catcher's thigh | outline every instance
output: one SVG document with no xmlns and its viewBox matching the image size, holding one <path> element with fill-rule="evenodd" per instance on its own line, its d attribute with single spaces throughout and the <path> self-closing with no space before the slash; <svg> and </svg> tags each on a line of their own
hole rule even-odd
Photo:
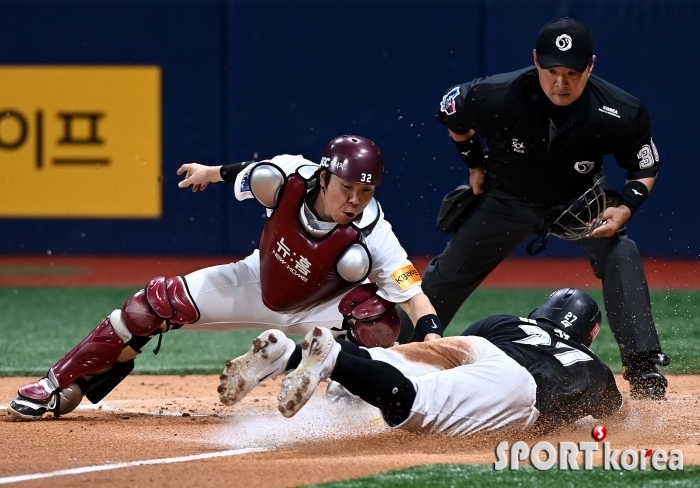
<svg viewBox="0 0 700 488">
<path fill-rule="evenodd" d="M 341 297 L 284 313 L 270 310 L 262 302 L 259 255 L 257 251 L 244 259 L 234 263 L 225 264 L 199 270 L 185 276 L 189 291 L 200 313 L 200 318 L 197 322 L 185 326 L 184 330 L 201 330 L 218 331 L 248 329 L 277 329 L 289 334 L 304 335 L 316 326 L 341 328 L 343 318 L 338 309 L 338 303 Z"/>
</svg>

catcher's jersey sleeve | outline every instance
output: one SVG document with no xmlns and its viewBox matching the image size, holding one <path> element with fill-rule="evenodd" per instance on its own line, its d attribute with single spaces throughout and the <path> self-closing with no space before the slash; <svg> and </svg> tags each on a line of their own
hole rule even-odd
<svg viewBox="0 0 700 488">
<path fill-rule="evenodd" d="M 409 299 L 422 292 L 420 276 L 418 272 L 407 258 L 407 254 L 387 221 L 382 216 L 365 240 L 372 259 L 372 265 L 369 278 L 379 286 L 378 294 L 391 302 L 400 303 Z"/>
<path fill-rule="evenodd" d="M 541 427 L 549 428 L 572 422 L 589 415 L 600 418 L 616 412 L 622 405 L 622 398 L 610 369 L 598 359 L 590 349 L 574 341 L 569 340 L 566 333 L 544 322 L 511 316 L 500 315 L 487 318 L 473 324 L 461 335 L 476 335 L 487 339 L 530 372 L 537 385 L 537 399 L 536 406 L 541 415 L 537 422 Z"/>
<path fill-rule="evenodd" d="M 289 155 L 286 154 L 273 157 L 271 160 L 266 160 L 250 164 L 241 172 L 237 175 L 234 186 L 235 197 L 240 201 L 254 197 L 251 191 L 249 183 L 250 173 L 255 166 L 261 163 L 272 163 L 281 169 L 286 176 L 293 174 L 302 166 L 307 166 L 318 167 L 319 165 L 310 161 L 299 155 Z"/>
</svg>

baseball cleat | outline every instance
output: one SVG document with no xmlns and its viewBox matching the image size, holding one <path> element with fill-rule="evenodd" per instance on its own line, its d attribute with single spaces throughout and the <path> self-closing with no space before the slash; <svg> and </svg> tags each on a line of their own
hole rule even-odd
<svg viewBox="0 0 700 488">
<path fill-rule="evenodd" d="M 36 403 L 22 398 L 18 396 L 11 402 L 7 408 L 7 412 L 10 416 L 12 420 L 25 420 L 29 421 L 34 420 L 39 420 L 44 414 L 50 410 L 49 405 Z"/>
<path fill-rule="evenodd" d="M 44 377 L 37 381 L 24 385 L 19 388 L 17 397 L 8 405 L 7 411 L 13 420 L 38 420 L 47 412 L 55 409 L 56 397 L 55 393 L 57 388 L 48 378 Z"/>
<path fill-rule="evenodd" d="M 640 353 L 634 355 L 626 360 L 623 366 L 623 378 L 630 382 L 630 397 L 637 399 L 663 400 L 665 398 L 666 388 L 669 385 L 666 379 L 658 370 L 656 365 L 666 366 L 670 363 L 670 359 L 664 353 Z"/>
<path fill-rule="evenodd" d="M 288 361 L 295 348 L 295 343 L 282 332 L 277 330 L 267 330 L 253 340 L 251 347 L 247 353 L 232 360 L 226 362 L 226 367 L 220 377 L 220 384 L 217 389 L 221 403 L 228 406 L 234 405 L 242 400 L 254 387 L 267 378 L 275 378 L 285 371 Z"/>
<path fill-rule="evenodd" d="M 665 396 L 666 388 L 668 384 L 667 380 L 662 374 L 655 372 L 635 377 L 630 379 L 630 394 L 632 398 L 639 399 L 664 400 Z"/>
<path fill-rule="evenodd" d="M 327 379 L 334 369 L 337 356 L 341 350 L 340 346 L 335 340 L 329 329 L 316 327 L 306 335 L 301 345 L 302 349 L 302 358 L 299 366 L 282 381 L 281 390 L 278 396 L 278 409 L 283 416 L 292 417 L 301 409 L 313 394 L 321 380 Z"/>
</svg>

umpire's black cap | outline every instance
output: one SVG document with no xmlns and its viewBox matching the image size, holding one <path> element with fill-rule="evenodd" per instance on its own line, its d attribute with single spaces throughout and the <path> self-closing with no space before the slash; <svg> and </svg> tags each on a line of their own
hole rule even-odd
<svg viewBox="0 0 700 488">
<path fill-rule="evenodd" d="M 591 33 L 587 26 L 581 22 L 571 18 L 566 17 L 551 21 L 544 26 L 537 37 L 536 48 L 538 63 L 541 68 L 549 68 L 559 66 L 564 66 L 579 72 L 585 71 L 594 53 L 593 41 Z"/>
</svg>

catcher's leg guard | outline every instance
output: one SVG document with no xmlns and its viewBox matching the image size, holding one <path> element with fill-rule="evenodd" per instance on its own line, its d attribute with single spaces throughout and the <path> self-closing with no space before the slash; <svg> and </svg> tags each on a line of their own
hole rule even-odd
<svg viewBox="0 0 700 488">
<path fill-rule="evenodd" d="M 199 317 L 199 313 L 187 290 L 183 277 L 168 278 L 158 277 L 150 281 L 144 289 L 139 291 L 129 298 L 121 309 L 115 311 L 106 318 L 81 342 L 52 367 L 45 378 L 21 387 L 18 391 L 18 396 L 7 409 L 15 418 L 32 420 L 39 418 L 48 411 L 52 411 L 57 417 L 76 408 L 85 393 L 93 403 L 103 399 L 133 368 L 133 359 L 140 353 L 143 346 L 154 334 L 165 332 L 172 327 L 195 322 Z M 69 402 L 61 404 L 63 399 L 59 393 L 70 386 L 72 392 L 80 391 L 80 395 L 71 394 Z"/>
<path fill-rule="evenodd" d="M 90 402 L 94 404 L 99 402 L 121 382 L 134 368 L 134 359 L 123 362 L 117 362 L 106 372 L 102 374 L 93 376 L 90 380 L 80 379 L 78 383 L 81 387 L 83 395 L 87 397 Z"/>
</svg>

